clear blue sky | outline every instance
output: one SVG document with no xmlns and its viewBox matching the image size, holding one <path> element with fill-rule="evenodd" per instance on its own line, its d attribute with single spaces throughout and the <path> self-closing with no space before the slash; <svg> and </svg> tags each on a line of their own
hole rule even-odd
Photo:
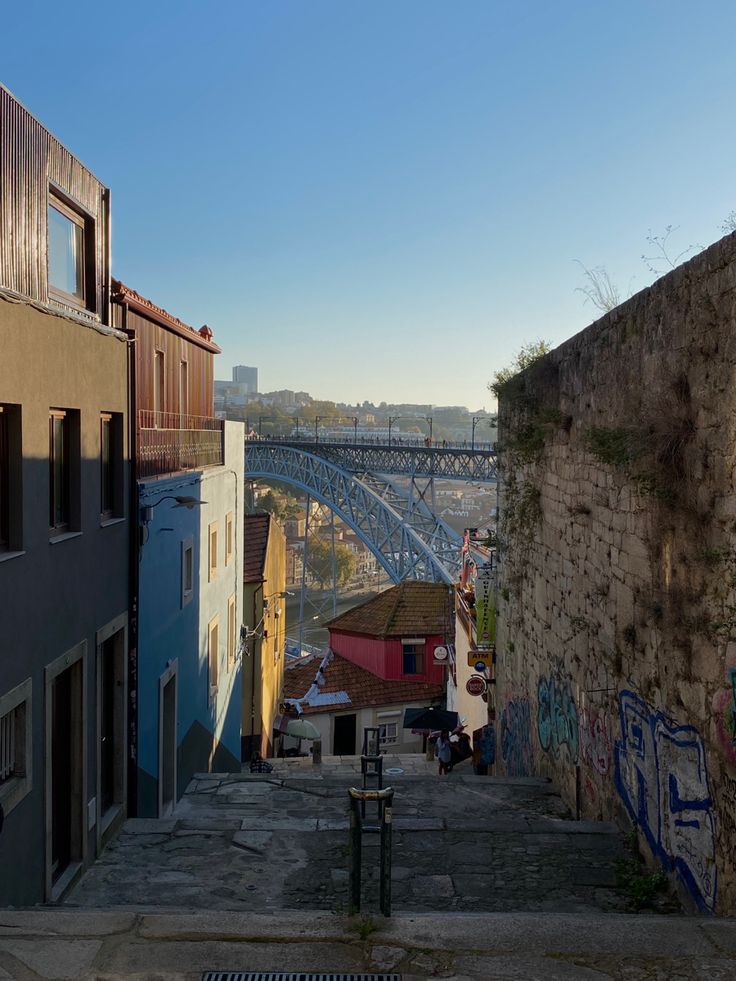
<svg viewBox="0 0 736 981">
<path fill-rule="evenodd" d="M 735 206 L 736 3 L 685 0 L 255 0 L 38 3 L 3 5 L 1 80 L 113 190 L 113 270 L 119 278 L 195 326 L 209 322 L 222 349 L 216 376 L 227 377 L 234 362 L 260 366 L 262 389 L 293 388 L 336 400 L 410 401 L 491 406 L 486 384 L 524 342 L 542 337 L 558 344 L 597 316 L 575 289 L 583 280 L 574 259 L 606 267 L 627 294 L 652 280 L 640 258 L 648 231 L 679 224 L 675 245 L 707 245 L 721 236 L 720 223 Z"/>
</svg>

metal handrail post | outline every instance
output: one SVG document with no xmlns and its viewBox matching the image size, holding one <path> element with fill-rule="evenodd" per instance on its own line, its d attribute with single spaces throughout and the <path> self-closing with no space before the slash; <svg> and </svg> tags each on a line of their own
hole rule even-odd
<svg viewBox="0 0 736 981">
<path fill-rule="evenodd" d="M 348 909 L 350 916 L 360 911 L 361 902 L 361 874 L 362 852 L 362 833 L 360 813 L 357 799 L 351 798 L 349 833 L 349 896 Z"/>
<path fill-rule="evenodd" d="M 385 917 L 389 917 L 391 913 L 391 878 L 392 856 L 392 807 L 393 791 L 384 804 L 381 819 L 380 844 L 380 884 L 379 891 L 380 909 Z"/>
</svg>

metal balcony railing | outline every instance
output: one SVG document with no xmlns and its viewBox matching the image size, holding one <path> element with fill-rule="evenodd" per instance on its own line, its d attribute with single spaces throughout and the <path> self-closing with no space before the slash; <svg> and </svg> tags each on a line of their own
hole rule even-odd
<svg viewBox="0 0 736 981">
<path fill-rule="evenodd" d="M 224 461 L 224 421 L 215 418 L 168 412 L 157 412 L 150 410 L 138 410 L 138 476 L 144 478 L 179 471 L 222 465 Z"/>
</svg>

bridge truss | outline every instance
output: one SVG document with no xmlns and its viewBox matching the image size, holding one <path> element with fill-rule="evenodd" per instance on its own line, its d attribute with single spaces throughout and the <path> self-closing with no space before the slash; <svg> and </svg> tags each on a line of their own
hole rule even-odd
<svg viewBox="0 0 736 981">
<path fill-rule="evenodd" d="M 351 528 L 373 553 L 393 582 L 415 579 L 452 583 L 458 578 L 460 563 L 460 536 L 433 513 L 427 502 L 427 487 L 420 487 L 420 479 L 410 474 L 410 492 L 408 496 L 386 477 L 367 471 L 353 471 L 324 456 L 307 451 L 305 445 L 250 440 L 246 445 L 245 474 L 247 480 L 272 479 L 287 482 L 326 505 Z M 406 473 L 394 466 L 394 472 Z"/>
</svg>

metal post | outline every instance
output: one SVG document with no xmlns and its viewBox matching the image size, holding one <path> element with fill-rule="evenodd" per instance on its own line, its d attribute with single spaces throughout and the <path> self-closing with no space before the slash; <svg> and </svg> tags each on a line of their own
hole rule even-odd
<svg viewBox="0 0 736 981">
<path fill-rule="evenodd" d="M 318 416 L 315 416 L 315 442 L 318 442 L 318 438 L 319 421 L 320 423 L 322 417 Z"/>
<path fill-rule="evenodd" d="M 264 417 L 260 416 L 258 418 L 258 434 L 259 438 L 261 437 L 262 433 L 262 422 Z"/>
<path fill-rule="evenodd" d="M 299 438 L 299 420 L 298 416 L 295 416 L 296 430 L 295 438 L 298 440 Z"/>
<path fill-rule="evenodd" d="M 306 503 L 306 510 L 305 529 L 303 547 L 303 562 L 300 599 L 299 616 L 299 652 L 301 656 L 303 646 L 304 624 L 304 613 L 306 593 L 306 581 L 308 550 L 309 523 L 311 507 L 311 498 L 307 494 Z"/>
<path fill-rule="evenodd" d="M 357 429 L 359 420 L 358 417 L 353 417 L 354 435 L 354 444 L 357 445 Z"/>
<path fill-rule="evenodd" d="M 331 553 L 332 577 L 332 592 L 333 606 L 332 615 L 334 618 L 337 614 L 337 575 L 336 562 L 335 539 L 335 514 L 334 510 L 330 509 Z"/>
<path fill-rule="evenodd" d="M 357 800 L 351 798 L 349 834 L 349 892 L 348 911 L 350 916 L 360 911 L 361 899 L 361 875 L 362 853 L 361 824 Z"/>
<path fill-rule="evenodd" d="M 429 444 L 431 448 L 433 436 L 433 417 L 427 416 L 429 417 L 425 417 L 425 421 L 429 424 Z"/>
<path fill-rule="evenodd" d="M 482 417 L 472 417 L 471 447 L 471 451 L 474 451 L 475 445 L 475 430 L 478 423 Z"/>
<path fill-rule="evenodd" d="M 381 912 L 386 917 L 391 916 L 391 877 L 392 855 L 392 796 L 385 804 L 382 815 L 380 837 L 380 876 L 379 899 Z"/>
</svg>

